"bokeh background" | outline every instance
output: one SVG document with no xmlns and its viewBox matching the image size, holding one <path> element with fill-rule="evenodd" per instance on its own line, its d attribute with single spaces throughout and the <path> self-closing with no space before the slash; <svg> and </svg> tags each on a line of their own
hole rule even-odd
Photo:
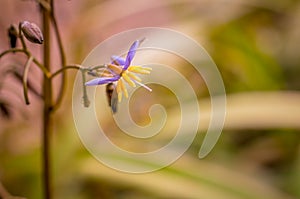
<svg viewBox="0 0 300 199">
<path fill-rule="evenodd" d="M 197 155 L 206 129 L 200 129 L 194 142 L 187 152 L 177 161 L 168 167 L 153 173 L 135 175 L 119 172 L 106 167 L 91 156 L 79 140 L 72 117 L 71 101 L 74 72 L 70 72 L 68 78 L 68 89 L 61 108 L 53 116 L 52 159 L 55 198 L 67 199 L 104 198 L 173 198 L 246 199 L 273 198 L 284 199 L 300 198 L 300 79 L 300 46 L 300 1 L 296 0 L 214 0 L 210 1 L 206 0 L 132 0 L 128 1 L 114 0 L 87 0 L 83 1 L 69 0 L 59 0 L 55 5 L 58 20 L 67 54 L 67 63 L 81 63 L 88 53 L 99 43 L 114 34 L 133 28 L 149 26 L 170 28 L 181 32 L 193 38 L 205 48 L 217 65 L 223 78 L 227 94 L 227 115 L 223 132 L 214 150 L 204 159 L 198 159 Z M 28 106 L 23 105 L 22 87 L 15 77 L 4 72 L 11 68 L 23 69 L 24 57 L 16 55 L 1 59 L 0 65 L 1 77 L 0 103 L 6 104 L 7 112 L 1 108 L 0 131 L 0 180 L 11 193 L 33 199 L 42 197 L 41 174 L 41 102 L 34 94 L 30 95 L 32 104 Z M 6 29 L 10 24 L 25 20 L 41 24 L 38 7 L 33 0 L 1 0 L 0 37 L 0 51 L 9 47 Z M 198 95 L 203 113 L 209 115 L 210 106 L 209 97 L 205 84 L 192 70 L 181 63 L 174 63 L 176 68 L 186 75 Z M 132 116 L 141 124 L 149 122 L 144 105 L 138 103 L 133 106 Z M 157 88 L 161 94 L 154 95 L 170 112 L 179 105 L 175 101 L 164 101 L 165 96 L 172 97 L 168 90 Z M 126 138 L 116 135 L 112 126 L 110 136 L 116 143 L 127 143 L 127 147 L 137 149 L 144 147 L 136 141 L 132 142 Z M 39 72 L 32 67 L 30 74 L 33 87 L 37 90 L 41 89 Z M 29 46 L 38 58 L 41 54 L 41 48 L 33 44 Z M 57 49 L 54 48 L 52 63 L 54 67 L 59 63 Z M 160 136 L 157 142 L 167 140 L 169 136 Z M 155 146 L 155 142 L 146 142 L 149 149 Z M 113 125 L 111 120 L 107 120 L 106 129 Z M 172 125 L 169 126 L 164 131 L 173 131 Z M 170 121 L 175 118 L 170 115 Z"/>
</svg>

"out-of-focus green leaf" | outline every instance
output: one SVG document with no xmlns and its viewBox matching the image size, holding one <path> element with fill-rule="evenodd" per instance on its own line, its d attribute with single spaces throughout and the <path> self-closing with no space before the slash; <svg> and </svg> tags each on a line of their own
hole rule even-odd
<svg viewBox="0 0 300 199">
<path fill-rule="evenodd" d="M 261 11 L 254 11 L 242 17 L 220 27 L 215 28 L 211 36 L 214 47 L 213 57 L 218 65 L 222 70 L 222 74 L 224 78 L 227 90 L 228 91 L 255 90 L 271 90 L 278 89 L 283 87 L 283 81 L 282 70 L 280 67 L 276 58 L 266 53 L 260 48 L 259 39 L 260 31 L 269 28 L 269 31 L 277 32 L 272 23 L 276 20 L 276 16 L 274 13 Z"/>
<path fill-rule="evenodd" d="M 251 199 L 268 198 L 280 199 L 281 198 L 289 198 L 286 194 L 282 193 L 266 184 L 257 176 L 251 176 L 247 174 L 242 174 L 237 170 L 231 170 L 219 165 L 187 156 L 182 156 L 177 162 L 170 166 L 159 171 L 140 175 L 138 174 L 135 175 L 123 173 L 116 171 L 104 166 L 93 160 L 86 161 L 81 170 L 85 175 L 97 176 L 110 182 L 111 183 L 118 183 L 129 186 L 132 186 L 150 193 L 155 196 L 161 198 L 209 198 L 214 199 L 218 198 L 223 199 L 229 198 L 231 199 L 235 198 L 240 199 L 247 198 Z M 126 164 L 131 164 L 130 160 L 126 160 Z M 140 163 L 140 166 L 145 166 L 144 163 Z M 135 161 L 134 166 L 138 165 Z"/>
</svg>

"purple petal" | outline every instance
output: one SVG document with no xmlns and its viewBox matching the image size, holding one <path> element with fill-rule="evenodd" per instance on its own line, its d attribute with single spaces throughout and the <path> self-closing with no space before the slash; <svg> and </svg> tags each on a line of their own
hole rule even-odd
<svg viewBox="0 0 300 199">
<path fill-rule="evenodd" d="M 111 55 L 112 64 L 124 66 L 125 62 L 125 59 L 121 57 L 113 55 L 112 57 Z"/>
<path fill-rule="evenodd" d="M 134 56 L 135 56 L 136 50 L 138 47 L 140 43 L 140 40 L 136 40 L 131 46 L 127 54 L 126 60 L 123 68 L 125 71 L 128 68 Z"/>
<path fill-rule="evenodd" d="M 120 76 L 116 76 L 112 77 L 103 77 L 94 79 L 87 82 L 84 84 L 87 86 L 100 85 L 109 83 L 119 80 Z"/>
</svg>

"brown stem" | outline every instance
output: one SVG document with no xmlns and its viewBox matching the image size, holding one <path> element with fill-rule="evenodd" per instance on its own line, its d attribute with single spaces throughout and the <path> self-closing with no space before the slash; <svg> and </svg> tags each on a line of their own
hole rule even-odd
<svg viewBox="0 0 300 199">
<path fill-rule="evenodd" d="M 42 141 L 43 149 L 42 157 L 43 161 L 43 166 L 44 198 L 47 199 L 51 199 L 52 197 L 51 177 L 50 160 L 51 155 L 50 146 L 51 121 L 52 103 L 52 83 L 50 78 L 44 75 L 44 79 L 43 90 L 44 94 L 43 129 L 43 143 Z M 43 26 L 44 38 L 44 51 L 43 53 L 44 65 L 47 70 L 50 71 L 51 46 L 50 37 L 50 22 L 51 18 L 49 10 L 42 9 Z M 51 6 L 51 0 L 46 0 L 50 4 Z"/>
<path fill-rule="evenodd" d="M 51 18 L 53 25 L 57 41 L 59 49 L 61 60 L 61 66 L 63 69 L 66 65 L 66 58 L 64 49 L 60 33 L 57 21 L 55 16 L 54 1 L 52 1 L 50 5 L 51 5 Z M 58 96 L 55 103 L 53 107 L 54 111 L 59 107 L 62 101 L 66 87 L 66 78 L 67 75 L 64 71 L 61 76 L 62 77 L 62 81 L 60 86 Z"/>
<path fill-rule="evenodd" d="M 30 57 L 27 61 L 25 67 L 23 77 L 23 89 L 24 97 L 26 105 L 29 105 L 30 104 L 28 96 L 28 87 L 27 83 L 28 79 L 28 74 L 33 58 L 34 57 Z"/>
<path fill-rule="evenodd" d="M 28 50 L 15 48 L 14 49 L 10 49 L 5 51 L 0 54 L 0 58 L 1 58 L 5 55 L 15 52 L 20 52 L 25 54 L 28 58 L 32 57 L 31 53 Z M 41 70 L 44 73 L 45 77 L 46 75 L 49 79 L 51 75 L 49 71 L 45 68 L 43 64 L 40 63 L 37 59 L 33 57 L 33 63 L 35 63 Z"/>
<path fill-rule="evenodd" d="M 14 49 L 11 49 L 4 51 L 0 54 L 0 58 L 1 58 L 5 55 L 12 53 L 19 52 L 25 53 L 26 55 L 26 50 L 17 48 L 12 48 Z"/>
<path fill-rule="evenodd" d="M 20 21 L 19 26 L 19 37 L 21 41 L 22 46 L 25 51 L 27 51 L 27 47 L 25 42 L 24 39 L 21 29 L 21 24 L 22 24 Z"/>
<path fill-rule="evenodd" d="M 64 67 L 61 68 L 54 73 L 50 76 L 51 79 L 60 74 L 61 73 L 66 73 L 66 70 L 71 69 L 80 70 L 82 67 L 80 65 L 76 64 L 72 65 L 68 65 Z"/>
</svg>

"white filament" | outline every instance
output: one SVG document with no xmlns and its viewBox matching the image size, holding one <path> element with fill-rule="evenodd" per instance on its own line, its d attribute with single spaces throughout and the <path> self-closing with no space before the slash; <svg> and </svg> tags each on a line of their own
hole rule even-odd
<svg viewBox="0 0 300 199">
<path fill-rule="evenodd" d="M 153 90 L 144 84 L 140 82 L 133 80 L 134 82 L 143 87 L 149 91 L 152 92 L 152 91 Z"/>
</svg>

